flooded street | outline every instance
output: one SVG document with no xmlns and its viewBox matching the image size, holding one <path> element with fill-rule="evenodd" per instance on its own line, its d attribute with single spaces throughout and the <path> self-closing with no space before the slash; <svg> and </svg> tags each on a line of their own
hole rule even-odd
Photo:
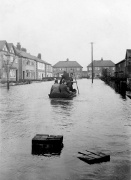
<svg viewBox="0 0 131 180">
<path fill-rule="evenodd" d="M 11 86 L 9 91 L 3 87 L 0 88 L 0 167 L 0 180 L 79 180 L 131 180 L 131 101 L 128 97 L 124 99 L 118 94 L 111 87 L 106 85 L 102 80 L 94 80 L 93 85 L 89 79 L 83 79 L 78 81 L 78 85 L 80 94 L 73 98 L 73 100 L 52 100 L 48 98 L 48 94 L 53 81 L 50 82 L 34 83 L 27 85 L 15 86 Z M 63 135 L 63 142 L 64 146 L 60 155 L 49 157 L 32 155 L 32 138 L 37 134 L 48 134 Z M 99 164 L 90 165 L 77 158 L 78 154 L 78 151 L 83 151 L 87 150 L 95 152 L 100 151 L 110 154 L 110 162 L 106 162 Z M 73 88 L 76 88 L 75 83 Z"/>
</svg>

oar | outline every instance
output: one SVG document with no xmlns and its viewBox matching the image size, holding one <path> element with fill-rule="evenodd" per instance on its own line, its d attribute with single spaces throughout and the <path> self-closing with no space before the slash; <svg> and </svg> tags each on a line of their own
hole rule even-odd
<svg viewBox="0 0 131 180">
<path fill-rule="evenodd" d="M 75 78 L 77 88 L 78 92 L 79 95 L 79 89 L 77 83 L 77 82 L 74 70 L 73 70 Z"/>
</svg>

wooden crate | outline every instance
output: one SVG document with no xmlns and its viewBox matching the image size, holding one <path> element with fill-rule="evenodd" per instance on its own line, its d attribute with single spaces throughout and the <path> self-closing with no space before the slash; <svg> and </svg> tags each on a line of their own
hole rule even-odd
<svg viewBox="0 0 131 180">
<path fill-rule="evenodd" d="M 77 152 L 83 156 L 79 156 L 78 158 L 83 161 L 89 164 L 92 164 L 105 162 L 110 161 L 110 155 L 106 155 L 106 154 L 99 152 L 101 153 L 96 153 L 90 152 L 90 155 L 89 153 L 87 154 L 79 152 Z"/>
<path fill-rule="evenodd" d="M 40 134 L 36 134 L 36 135 L 32 140 L 32 154 L 48 154 L 46 153 L 51 154 L 60 154 L 63 147 L 63 136 L 61 135 L 56 135 Z"/>
</svg>

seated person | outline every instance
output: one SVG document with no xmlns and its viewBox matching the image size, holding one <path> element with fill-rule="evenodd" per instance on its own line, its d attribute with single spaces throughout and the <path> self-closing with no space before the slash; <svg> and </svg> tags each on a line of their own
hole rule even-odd
<svg viewBox="0 0 131 180">
<path fill-rule="evenodd" d="M 59 90 L 60 86 L 58 83 L 58 80 L 56 78 L 55 81 L 51 88 L 50 93 L 50 94 L 53 93 L 60 93 L 60 88 Z"/>
<path fill-rule="evenodd" d="M 66 82 L 63 78 L 62 83 L 61 85 L 60 83 L 60 92 L 62 93 L 71 94 L 71 91 L 70 93 L 69 89 L 66 84 Z"/>
<path fill-rule="evenodd" d="M 67 82 L 67 86 L 68 86 L 70 91 L 74 92 L 76 90 L 74 89 L 73 88 L 73 83 L 77 82 L 75 81 L 73 81 L 73 73 L 71 73 L 68 81 Z"/>
</svg>

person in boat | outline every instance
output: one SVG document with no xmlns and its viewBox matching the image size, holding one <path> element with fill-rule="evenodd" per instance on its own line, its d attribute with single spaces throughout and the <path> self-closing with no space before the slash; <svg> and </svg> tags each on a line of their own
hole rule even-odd
<svg viewBox="0 0 131 180">
<path fill-rule="evenodd" d="M 73 83 L 76 81 L 73 81 L 73 73 L 71 73 L 68 81 L 67 82 L 67 86 L 68 86 L 70 91 L 74 92 L 75 90 L 73 88 Z"/>
<path fill-rule="evenodd" d="M 72 93 L 69 89 L 67 85 L 65 80 L 63 79 L 61 84 L 60 85 L 60 93 L 65 93 L 63 94 L 71 95 Z"/>
<path fill-rule="evenodd" d="M 60 84 L 62 84 L 63 78 L 66 82 L 70 79 L 69 74 L 69 73 L 65 72 L 67 71 L 64 71 L 62 76 L 60 80 Z"/>
<path fill-rule="evenodd" d="M 73 83 L 77 82 L 73 80 L 73 73 L 71 73 L 68 81 L 67 82 L 67 86 L 68 86 L 70 91 L 73 92 L 77 91 L 74 89 L 73 88 Z"/>
<path fill-rule="evenodd" d="M 60 81 L 60 84 L 62 84 L 62 82 L 63 78 L 66 82 L 67 86 L 72 93 L 73 91 L 74 93 L 75 89 L 73 89 L 73 83 L 76 81 L 73 81 L 73 73 L 70 74 L 70 76 L 69 78 L 69 73 L 68 73 L 65 71 L 64 71 Z"/>
<path fill-rule="evenodd" d="M 50 93 L 50 94 L 53 93 L 60 93 L 60 85 L 58 84 L 58 80 L 56 78 L 55 81 L 51 88 Z"/>
</svg>

